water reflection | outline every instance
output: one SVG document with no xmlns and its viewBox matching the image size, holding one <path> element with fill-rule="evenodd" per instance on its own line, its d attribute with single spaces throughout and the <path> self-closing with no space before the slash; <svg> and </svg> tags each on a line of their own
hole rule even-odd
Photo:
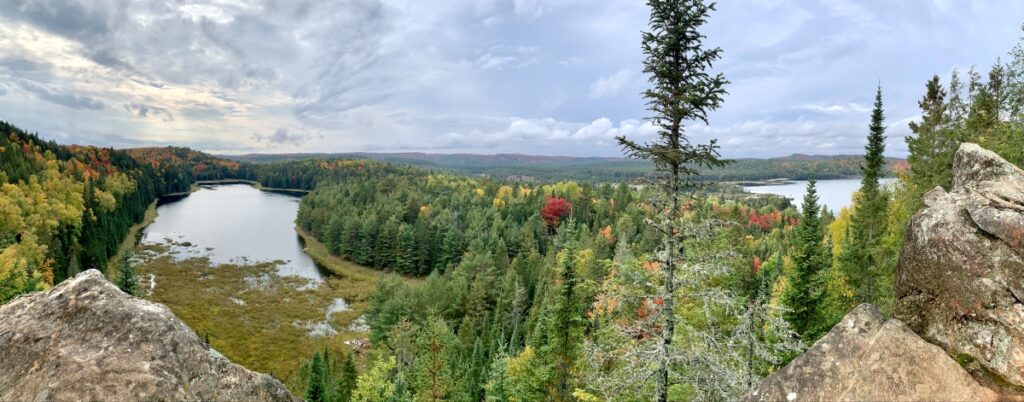
<svg viewBox="0 0 1024 402">
<path fill-rule="evenodd" d="M 162 200 L 158 208 L 158 216 L 155 222 L 145 229 L 142 242 L 170 244 L 177 259 L 198 256 L 208 256 L 211 262 L 218 264 L 275 261 L 284 261 L 278 268 L 281 275 L 295 275 L 317 280 L 323 277 L 324 273 L 304 251 L 304 247 L 294 229 L 294 222 L 300 199 L 292 195 L 261 191 L 244 184 L 204 186 L 190 195 Z"/>
</svg>

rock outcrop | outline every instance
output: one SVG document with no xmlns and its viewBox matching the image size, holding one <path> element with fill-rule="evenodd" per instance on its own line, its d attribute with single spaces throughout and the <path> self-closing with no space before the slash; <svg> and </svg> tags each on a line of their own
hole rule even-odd
<svg viewBox="0 0 1024 402">
<path fill-rule="evenodd" d="M 997 393 L 979 384 L 940 348 L 923 340 L 898 320 L 885 320 L 874 306 L 863 304 L 852 311 L 825 336 L 787 366 L 765 379 L 745 397 L 744 401 L 988 401 L 1001 400 Z"/>
<path fill-rule="evenodd" d="M 948 192 L 938 187 L 927 193 L 924 199 L 926 206 L 913 217 L 908 227 L 896 275 L 896 316 L 927 340 L 942 347 L 953 356 L 969 355 L 988 371 L 1017 386 L 1024 386 L 1024 248 L 1024 172 L 992 152 L 973 144 L 962 144 L 954 159 L 952 185 Z"/>
<path fill-rule="evenodd" d="M 19 297 L 0 308 L 0 401 L 297 401 L 279 381 L 265 374 L 255 373 L 229 361 L 204 344 L 196 334 L 163 305 L 128 296 L 110 283 L 97 270 L 89 270 L 47 291 Z"/>
</svg>

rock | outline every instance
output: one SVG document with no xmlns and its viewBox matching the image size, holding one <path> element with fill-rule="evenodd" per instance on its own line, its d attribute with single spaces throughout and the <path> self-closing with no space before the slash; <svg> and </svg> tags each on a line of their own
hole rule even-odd
<svg viewBox="0 0 1024 402">
<path fill-rule="evenodd" d="M 863 303 L 851 312 L 825 336 L 818 341 L 806 352 L 756 386 L 743 400 L 748 401 L 987 401 L 1001 400 L 1001 396 L 978 383 L 940 348 L 923 340 L 898 320 L 884 320 L 877 308 Z"/>
<path fill-rule="evenodd" d="M 297 401 L 280 382 L 268 375 L 250 371 L 229 361 L 203 343 L 196 334 L 163 305 L 126 295 L 105 279 L 99 271 L 89 270 L 47 291 L 20 296 L 0 308 L 0 401 L 140 401 L 163 400 L 186 401 Z"/>
<path fill-rule="evenodd" d="M 937 187 L 924 196 L 925 207 L 912 218 L 908 227 L 896 274 L 896 316 L 927 340 L 940 346 L 953 356 L 969 355 L 987 371 L 1014 385 L 1024 386 L 1024 245 L 1024 172 L 992 152 L 973 144 L 964 143 L 954 158 L 952 185 L 948 192 Z"/>
</svg>

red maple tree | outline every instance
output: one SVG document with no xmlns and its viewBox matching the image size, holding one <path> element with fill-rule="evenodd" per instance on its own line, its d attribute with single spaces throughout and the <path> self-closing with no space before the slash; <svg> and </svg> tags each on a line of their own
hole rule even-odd
<svg viewBox="0 0 1024 402">
<path fill-rule="evenodd" d="M 572 204 L 562 198 L 547 196 L 545 205 L 541 208 L 540 212 L 542 217 L 549 227 L 552 230 L 558 227 L 562 218 L 567 217 L 572 208 Z"/>
</svg>

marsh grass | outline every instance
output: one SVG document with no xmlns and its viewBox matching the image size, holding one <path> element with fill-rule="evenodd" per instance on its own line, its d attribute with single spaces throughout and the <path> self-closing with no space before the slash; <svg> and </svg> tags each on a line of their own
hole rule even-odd
<svg viewBox="0 0 1024 402">
<path fill-rule="evenodd" d="M 247 265 L 230 264 L 214 265 L 205 257 L 178 259 L 169 251 L 182 245 L 140 244 L 136 249 L 136 267 L 148 298 L 166 305 L 202 338 L 208 338 L 212 347 L 231 360 L 253 370 L 269 373 L 282 380 L 293 392 L 300 392 L 303 387 L 298 368 L 316 349 L 325 348 L 339 354 L 348 352 L 345 341 L 367 337 L 365 333 L 352 333 L 347 331 L 349 324 L 364 312 L 380 274 L 342 275 L 328 277 L 316 284 L 305 278 L 276 275 L 278 262 L 266 262 Z M 324 322 L 327 309 L 337 298 L 342 298 L 350 305 L 348 310 L 331 314 L 329 324 L 338 334 L 318 337 L 310 335 L 306 325 Z M 150 274 L 155 276 L 155 289 L 150 289 Z"/>
</svg>

